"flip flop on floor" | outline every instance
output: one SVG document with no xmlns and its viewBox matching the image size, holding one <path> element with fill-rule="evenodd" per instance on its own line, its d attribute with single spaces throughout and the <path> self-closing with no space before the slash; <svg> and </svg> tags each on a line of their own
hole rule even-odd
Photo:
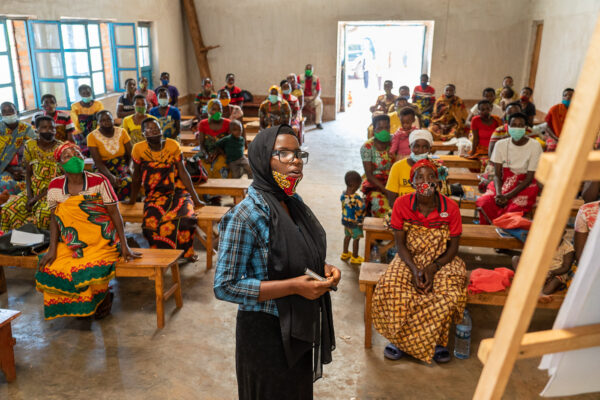
<svg viewBox="0 0 600 400">
<path fill-rule="evenodd" d="M 434 353 L 433 360 L 437 363 L 446 363 L 450 361 L 451 357 L 450 353 L 446 347 L 438 345 L 436 345 Z"/>
<path fill-rule="evenodd" d="M 384 352 L 384 357 L 391 360 L 398 360 L 403 357 L 404 353 L 404 352 L 399 349 L 394 345 L 390 343 L 385 347 Z"/>
</svg>

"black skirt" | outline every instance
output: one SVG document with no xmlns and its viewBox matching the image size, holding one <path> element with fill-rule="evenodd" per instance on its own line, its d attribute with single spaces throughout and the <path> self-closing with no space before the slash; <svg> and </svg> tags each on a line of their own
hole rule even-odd
<svg viewBox="0 0 600 400">
<path fill-rule="evenodd" d="M 279 320 L 277 317 L 263 312 L 256 312 L 238 311 L 236 330 L 236 369 L 239 400 L 272 400 L 293 399 L 304 400 L 313 399 L 312 351 L 307 351 L 293 367 L 288 367 L 284 351 Z"/>
</svg>

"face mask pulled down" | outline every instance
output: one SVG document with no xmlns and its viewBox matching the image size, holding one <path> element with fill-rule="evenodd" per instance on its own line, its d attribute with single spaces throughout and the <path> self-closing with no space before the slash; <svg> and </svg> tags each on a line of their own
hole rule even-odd
<svg viewBox="0 0 600 400">
<path fill-rule="evenodd" d="M 276 171 L 272 171 L 273 178 L 278 185 L 286 194 L 286 195 L 291 196 L 295 194 L 298 183 L 301 181 L 302 177 L 293 177 L 281 173 Z"/>
</svg>

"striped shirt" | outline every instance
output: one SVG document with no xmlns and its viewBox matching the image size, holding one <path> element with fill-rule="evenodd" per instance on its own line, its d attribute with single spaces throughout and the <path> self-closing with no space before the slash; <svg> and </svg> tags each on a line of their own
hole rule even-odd
<svg viewBox="0 0 600 400">
<path fill-rule="evenodd" d="M 107 178 L 100 174 L 84 171 L 84 182 L 83 187 L 79 195 L 89 195 L 87 196 L 100 195 L 104 205 L 116 204 L 118 200 L 117 196 L 112 186 L 107 179 Z M 47 202 L 50 209 L 55 208 L 58 204 L 67 200 L 71 195 L 68 190 L 68 186 L 67 177 L 64 175 L 53 179 L 49 185 L 47 195 Z"/>
</svg>

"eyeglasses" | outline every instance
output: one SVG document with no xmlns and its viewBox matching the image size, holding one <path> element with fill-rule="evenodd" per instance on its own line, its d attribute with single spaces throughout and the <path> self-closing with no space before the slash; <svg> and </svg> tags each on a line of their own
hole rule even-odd
<svg viewBox="0 0 600 400">
<path fill-rule="evenodd" d="M 272 153 L 272 157 L 278 156 L 280 162 L 285 163 L 292 163 L 295 159 L 299 159 L 304 163 L 302 164 L 307 164 L 308 162 L 309 153 L 305 151 L 299 150 L 292 151 L 290 150 L 274 150 Z"/>
</svg>

